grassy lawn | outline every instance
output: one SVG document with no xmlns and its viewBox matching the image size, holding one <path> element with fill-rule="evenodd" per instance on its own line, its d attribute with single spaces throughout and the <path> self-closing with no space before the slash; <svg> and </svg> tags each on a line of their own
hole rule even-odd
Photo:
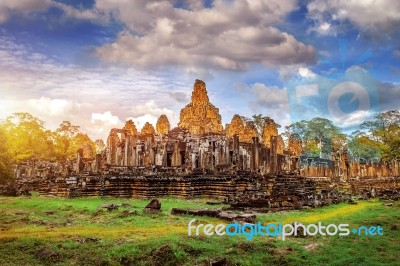
<svg viewBox="0 0 400 266">
<path fill-rule="evenodd" d="M 197 236 L 187 237 L 188 222 L 194 218 L 200 223 L 227 223 L 217 218 L 170 215 L 172 207 L 187 208 L 218 208 L 224 205 L 206 205 L 207 199 L 196 199 L 188 200 L 172 198 L 161 198 L 162 212 L 157 214 L 146 214 L 141 211 L 150 200 L 144 200 L 113 198 L 94 198 L 60 199 L 40 197 L 36 195 L 31 197 L 0 197 L 0 265 L 207 265 L 210 259 L 226 258 L 228 265 L 400 265 L 400 202 L 394 202 L 392 206 L 385 206 L 380 200 L 359 201 L 357 205 L 342 204 L 329 206 L 322 208 L 280 213 L 257 214 L 257 218 L 264 224 L 281 222 L 286 223 L 300 222 L 306 224 L 322 222 L 326 224 L 333 223 L 348 223 L 350 228 L 362 226 L 380 225 L 384 231 L 384 236 L 360 236 L 351 234 L 345 237 L 333 236 L 325 236 L 290 237 L 283 241 L 279 238 L 258 236 L 247 242 L 244 236 Z M 107 203 L 128 203 L 133 207 L 109 211 L 98 208 Z M 124 215 L 127 211 L 137 211 L 138 215 Z M 54 214 L 45 214 L 49 210 Z M 315 244 L 312 249 L 309 244 Z"/>
</svg>

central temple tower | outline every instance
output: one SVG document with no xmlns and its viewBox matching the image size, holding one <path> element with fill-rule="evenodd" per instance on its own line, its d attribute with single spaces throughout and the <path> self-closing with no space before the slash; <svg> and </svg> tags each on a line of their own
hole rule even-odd
<svg viewBox="0 0 400 266">
<path fill-rule="evenodd" d="M 187 128 L 191 134 L 200 135 L 207 133 L 219 133 L 223 131 L 221 116 L 219 113 L 219 109 L 209 102 L 209 99 L 207 94 L 206 85 L 203 81 L 196 79 L 194 85 L 194 89 L 192 93 L 191 102 L 182 109 L 180 113 L 180 120 L 177 127 Z"/>
</svg>

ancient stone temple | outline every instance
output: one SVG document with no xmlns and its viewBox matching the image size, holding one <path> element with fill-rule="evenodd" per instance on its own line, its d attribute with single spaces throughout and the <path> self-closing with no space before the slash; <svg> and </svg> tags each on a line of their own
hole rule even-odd
<svg viewBox="0 0 400 266">
<path fill-rule="evenodd" d="M 194 89 L 192 93 L 191 102 L 182 109 L 180 113 L 180 119 L 178 127 L 187 128 L 191 134 L 199 135 L 207 133 L 219 133 L 223 131 L 222 121 L 221 116 L 219 113 L 219 109 L 212 104 L 210 102 L 207 94 L 206 85 L 203 81 L 199 80 L 195 80 Z"/>
<path fill-rule="evenodd" d="M 230 124 L 226 125 L 225 131 L 228 136 L 233 137 L 236 135 L 240 136 L 239 137 L 239 141 L 242 142 L 251 143 L 253 142 L 253 138 L 258 136 L 258 134 L 254 124 L 250 121 L 246 121 L 246 119 L 236 114 L 235 114 L 232 119 Z"/>
<path fill-rule="evenodd" d="M 146 123 L 139 133 L 132 119 L 128 120 L 122 128 L 111 128 L 105 147 L 101 142 L 96 143 L 96 151 L 86 142 L 77 152 L 77 159 L 68 160 L 65 164 L 33 161 L 17 166 L 15 170 L 16 178 L 21 186 L 36 186 L 42 195 L 63 196 L 67 197 L 86 196 L 154 197 L 165 195 L 183 196 L 187 197 L 202 196 L 221 197 L 238 203 L 237 207 L 261 205 L 271 208 L 296 208 L 303 205 L 310 206 L 343 200 L 338 191 L 346 191 L 361 194 L 372 190 L 382 193 L 389 188 L 400 189 L 400 162 L 373 164 L 349 162 L 345 150 L 332 153 L 332 160 L 317 158 L 302 158 L 302 143 L 292 136 L 288 137 L 286 146 L 282 136 L 278 135 L 277 124 L 271 119 L 267 119 L 263 127 L 263 137 L 261 141 L 255 124 L 239 115 L 234 115 L 230 123 L 223 130 L 219 110 L 209 102 L 204 81 L 196 80 L 192 96 L 192 101 L 181 110 L 179 126 L 171 129 L 168 118 L 164 115 L 160 116 L 155 129 L 150 123 Z M 247 203 L 240 202 L 245 198 Z"/>
</svg>

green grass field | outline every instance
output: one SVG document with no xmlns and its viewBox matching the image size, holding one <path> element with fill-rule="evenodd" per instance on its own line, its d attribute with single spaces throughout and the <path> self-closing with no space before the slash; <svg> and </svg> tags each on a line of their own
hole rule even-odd
<svg viewBox="0 0 400 266">
<path fill-rule="evenodd" d="M 35 195 L 31 197 L 0 197 L 0 265 L 208 265 L 209 260 L 226 258 L 228 265 L 400 265 L 400 202 L 394 202 L 392 206 L 385 206 L 380 200 L 359 201 L 357 206 L 345 203 L 316 209 L 279 213 L 258 214 L 256 218 L 263 223 L 291 223 L 295 221 L 306 224 L 319 222 L 328 223 L 348 223 L 351 227 L 379 225 L 384 228 L 384 236 L 359 236 L 351 234 L 345 237 L 327 236 L 288 237 L 284 242 L 280 238 L 258 236 L 247 242 L 244 236 L 231 237 L 227 236 L 187 236 L 188 222 L 194 218 L 199 222 L 216 224 L 227 222 L 216 218 L 170 215 L 172 207 L 189 208 L 217 208 L 224 205 L 206 205 L 207 199 L 196 199 L 188 200 L 172 198 L 161 198 L 162 212 L 158 214 L 143 214 L 142 209 L 150 200 L 110 198 L 94 198 L 60 199 L 40 197 Z M 104 203 L 127 203 L 133 206 L 127 210 L 137 210 L 137 215 L 124 215 L 125 208 L 109 211 L 97 208 Z M 48 216 L 45 211 L 55 212 Z M 309 245 L 316 243 L 311 250 Z"/>
</svg>

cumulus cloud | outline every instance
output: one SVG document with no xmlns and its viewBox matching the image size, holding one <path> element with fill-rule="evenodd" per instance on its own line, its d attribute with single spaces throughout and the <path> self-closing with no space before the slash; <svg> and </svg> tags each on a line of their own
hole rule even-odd
<svg viewBox="0 0 400 266">
<path fill-rule="evenodd" d="M 91 8 L 87 9 L 76 8 L 70 5 L 53 0 L 25 0 L 6 3 L 0 3 L 0 23 L 6 21 L 9 16 L 14 14 L 23 15 L 55 8 L 63 11 L 62 17 L 87 20 L 99 22 L 108 22 L 112 18 L 126 26 L 111 43 L 96 48 L 96 54 L 106 61 L 139 66 L 146 69 L 179 65 L 184 70 L 205 76 L 210 74 L 206 69 L 220 69 L 232 71 L 241 71 L 247 69 L 251 63 L 262 63 L 270 66 L 300 64 L 310 64 L 315 62 L 315 48 L 297 40 L 291 35 L 278 29 L 274 26 L 281 22 L 285 16 L 296 8 L 296 0 L 248 1 L 235 0 L 233 1 L 215 0 L 208 4 L 204 1 L 186 1 L 178 2 L 173 0 L 165 1 L 146 0 L 128 1 L 97 0 Z"/>
<path fill-rule="evenodd" d="M 94 8 L 92 9 L 78 9 L 66 4 L 52 0 L 20 0 L 16 1 L 0 1 L 0 24 L 6 21 L 13 15 L 21 16 L 22 15 L 28 15 L 35 12 L 40 12 L 45 11 L 52 7 L 57 8 L 63 11 L 63 16 L 69 18 L 89 20 L 93 21 L 104 22 L 108 21 L 108 17 L 105 13 L 100 10 Z"/>
<path fill-rule="evenodd" d="M 344 22 L 349 21 L 360 29 L 376 33 L 379 33 L 397 30 L 400 24 L 400 2 L 396 0 L 374 1 L 375 0 L 358 1 L 336 0 L 331 1 L 313 0 L 307 4 L 308 16 L 317 22 L 317 25 L 322 31 L 329 32 L 329 28 L 328 25 L 330 21 Z"/>
<path fill-rule="evenodd" d="M 294 65 L 290 66 L 281 66 L 279 69 L 279 75 L 282 81 L 286 81 L 292 78 L 299 77 L 311 77 L 315 76 L 315 73 L 313 71 L 306 67 L 301 65 Z"/>
<path fill-rule="evenodd" d="M 139 71 L 132 68 L 104 67 L 84 68 L 74 65 L 68 65 L 57 63 L 50 57 L 38 53 L 34 53 L 29 46 L 18 43 L 14 38 L 0 35 L 0 119 L 4 119 L 14 112 L 29 112 L 45 121 L 48 128 L 56 129 L 63 120 L 67 120 L 76 125 L 80 125 L 82 131 L 88 133 L 93 138 L 106 138 L 110 128 L 122 126 L 129 117 L 147 119 L 146 114 L 150 114 L 153 120 L 163 113 L 167 114 L 172 124 L 178 122 L 175 116 L 182 106 L 168 94 L 190 89 L 192 85 L 175 76 L 161 77 L 147 71 Z"/>
<path fill-rule="evenodd" d="M 120 120 L 118 116 L 114 115 L 113 115 L 111 111 L 107 111 L 103 113 L 92 113 L 91 116 L 91 122 L 89 131 L 92 133 L 96 132 L 98 136 L 99 135 L 103 136 L 104 140 L 111 128 L 120 128 L 123 126 L 123 122 Z"/>
<path fill-rule="evenodd" d="M 92 113 L 91 117 L 91 121 L 92 123 L 96 123 L 97 121 L 106 122 L 112 125 L 116 125 L 121 124 L 121 123 L 120 119 L 116 116 L 112 115 L 111 111 L 106 111 L 108 112 L 100 113 Z"/>
<path fill-rule="evenodd" d="M 211 7 L 207 7 L 202 4 L 191 2 L 185 6 L 181 7 L 174 6 L 174 1 L 124 1 L 98 0 L 96 4 L 96 8 L 113 16 L 126 25 L 127 29 L 122 31 L 114 42 L 96 49 L 98 56 L 108 61 L 137 65 L 146 68 L 174 65 L 185 67 L 200 67 L 239 71 L 247 69 L 250 63 L 263 63 L 269 65 L 288 65 L 302 63 L 309 64 L 315 62 L 315 49 L 311 46 L 298 41 L 291 35 L 277 29 L 274 25 L 280 22 L 284 16 L 295 8 L 295 1 L 289 0 L 277 1 L 228 1 L 214 0 Z"/>
<path fill-rule="evenodd" d="M 68 100 L 62 99 L 51 99 L 46 97 L 42 97 L 38 99 L 29 99 L 27 103 L 30 106 L 34 109 L 37 110 L 42 113 L 51 116 L 57 116 L 64 115 L 64 116 L 71 113 L 76 113 L 80 108 L 80 104 L 75 101 Z"/>
<path fill-rule="evenodd" d="M 268 106 L 286 105 L 288 101 L 287 98 L 287 92 L 286 88 L 280 88 L 276 86 L 271 86 L 269 87 L 264 84 L 260 83 L 256 83 L 252 85 L 252 89 L 253 89 L 255 95 L 256 101 L 259 105 Z"/>
<path fill-rule="evenodd" d="M 316 74 L 312 71 L 309 69 L 305 67 L 300 67 L 298 71 L 298 76 L 303 77 L 314 77 Z"/>
<path fill-rule="evenodd" d="M 85 106 L 75 100 L 57 99 L 53 99 L 45 97 L 21 99 L 10 99 L 5 95 L 1 95 L 0 104 L 0 119 L 3 119 L 15 112 L 28 112 L 46 122 L 46 127 L 53 130 L 57 128 L 62 121 L 69 120 L 76 124 L 79 120 L 80 113 L 84 108 Z M 2 94 L 5 92 L 0 88 L 0 93 Z"/>
<path fill-rule="evenodd" d="M 78 9 L 66 4 L 60 2 L 54 1 L 53 0 L 49 6 L 58 8 L 63 11 L 63 16 L 67 18 L 70 18 L 82 20 L 88 20 L 101 23 L 105 23 L 109 21 L 109 16 L 108 16 L 103 12 L 102 11 L 95 8 L 89 9 Z"/>
<path fill-rule="evenodd" d="M 240 94 L 243 90 L 247 94 L 252 96 L 248 101 L 248 107 L 252 114 L 260 114 L 271 117 L 281 125 L 286 126 L 290 124 L 290 115 L 288 107 L 288 102 L 287 89 L 276 86 L 269 86 L 265 84 L 261 83 L 256 83 L 249 85 L 243 84 L 245 83 L 240 83 Z"/>
<path fill-rule="evenodd" d="M 337 35 L 338 29 L 339 31 L 338 26 L 332 24 L 325 21 L 318 21 L 306 31 L 308 32 L 306 33 L 314 32 L 318 33 L 318 34 L 323 36 L 326 35 L 333 35 L 333 36 Z"/>
</svg>

